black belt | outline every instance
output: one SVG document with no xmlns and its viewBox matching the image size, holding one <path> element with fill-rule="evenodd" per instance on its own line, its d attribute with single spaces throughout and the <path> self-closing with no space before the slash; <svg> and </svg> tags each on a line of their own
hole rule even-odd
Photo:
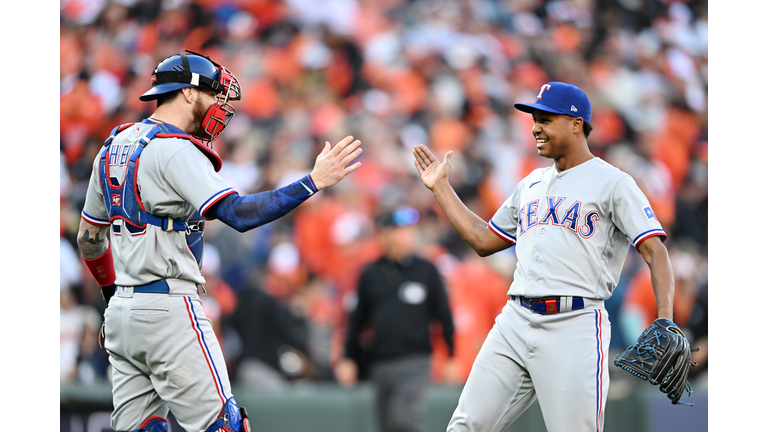
<svg viewBox="0 0 768 432">
<path fill-rule="evenodd" d="M 567 310 L 562 310 L 565 305 L 561 304 L 561 297 L 545 298 L 527 298 L 520 296 L 510 296 L 512 300 L 519 299 L 522 306 L 527 309 L 539 314 L 554 314 L 569 311 Z M 572 300 L 571 304 L 572 306 L 570 310 L 578 310 L 584 308 L 584 299 L 581 297 L 570 297 Z"/>
</svg>

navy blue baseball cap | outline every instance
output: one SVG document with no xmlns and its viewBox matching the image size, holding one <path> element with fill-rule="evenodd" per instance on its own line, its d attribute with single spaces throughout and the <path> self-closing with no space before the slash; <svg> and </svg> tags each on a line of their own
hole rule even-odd
<svg viewBox="0 0 768 432">
<path fill-rule="evenodd" d="M 375 219 L 376 225 L 381 228 L 400 227 L 408 226 L 416 224 L 420 218 L 420 214 L 417 209 L 407 206 L 401 206 L 394 210 L 380 213 Z"/>
<path fill-rule="evenodd" d="M 551 82 L 542 86 L 538 94 L 534 103 L 515 103 L 514 107 L 519 110 L 524 112 L 531 113 L 535 110 L 558 114 L 568 115 L 574 117 L 580 117 L 587 123 L 591 122 L 592 109 L 590 101 L 586 94 L 579 88 L 572 84 L 568 84 L 560 82 Z"/>
</svg>

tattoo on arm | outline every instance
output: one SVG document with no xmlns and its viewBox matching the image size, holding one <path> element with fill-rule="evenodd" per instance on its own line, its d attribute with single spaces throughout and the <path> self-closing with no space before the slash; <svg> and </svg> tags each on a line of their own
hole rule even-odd
<svg viewBox="0 0 768 432">
<path fill-rule="evenodd" d="M 88 259 L 91 259 L 99 257 L 107 251 L 109 243 L 108 237 L 106 234 L 106 229 L 93 229 L 95 232 L 92 238 L 91 229 L 85 228 L 82 232 L 78 239 L 78 246 L 83 256 Z"/>
</svg>

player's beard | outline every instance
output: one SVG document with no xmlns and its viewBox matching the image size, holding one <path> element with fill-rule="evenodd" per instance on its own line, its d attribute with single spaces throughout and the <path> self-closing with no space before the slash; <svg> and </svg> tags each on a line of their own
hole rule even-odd
<svg viewBox="0 0 768 432">
<path fill-rule="evenodd" d="M 206 113 L 207 109 L 201 101 L 201 98 L 197 98 L 195 102 L 193 109 L 193 122 L 191 135 L 201 139 L 208 139 L 207 135 L 204 130 L 202 123 Z"/>
</svg>

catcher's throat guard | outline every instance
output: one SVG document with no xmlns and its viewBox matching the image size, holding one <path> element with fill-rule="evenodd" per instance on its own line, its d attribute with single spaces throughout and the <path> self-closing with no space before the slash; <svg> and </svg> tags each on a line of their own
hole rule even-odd
<svg viewBox="0 0 768 432">
<path fill-rule="evenodd" d="M 659 389 L 668 396 L 674 405 L 686 405 L 693 406 L 693 403 L 684 403 L 678 402 L 684 390 L 691 396 L 692 390 L 688 378 L 690 368 L 698 364 L 691 361 L 691 352 L 698 351 L 700 348 L 691 349 L 689 343 L 680 329 L 674 322 L 666 319 L 657 319 L 645 329 L 634 344 L 615 357 L 614 364 L 632 374 L 655 385 L 659 385 Z"/>
</svg>

